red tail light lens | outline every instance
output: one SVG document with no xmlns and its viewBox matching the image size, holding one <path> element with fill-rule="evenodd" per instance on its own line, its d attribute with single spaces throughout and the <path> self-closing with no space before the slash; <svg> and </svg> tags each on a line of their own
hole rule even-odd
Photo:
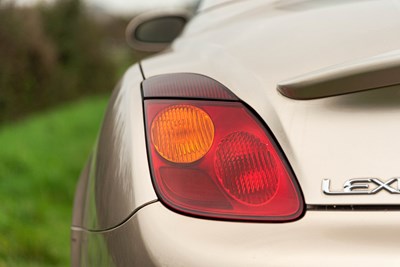
<svg viewBox="0 0 400 267">
<path fill-rule="evenodd" d="M 251 111 L 239 102 L 192 100 L 149 99 L 144 101 L 146 118 L 146 130 L 151 170 L 156 191 L 161 201 L 170 208 L 185 214 L 210 218 L 236 220 L 269 221 L 292 221 L 303 215 L 304 205 L 300 189 L 291 171 L 269 132 Z"/>
<path fill-rule="evenodd" d="M 276 161 L 280 160 L 271 155 L 270 148 L 257 137 L 248 132 L 234 132 L 223 138 L 217 148 L 215 158 L 215 169 L 218 180 L 227 193 L 237 200 L 249 205 L 262 205 L 268 202 L 277 192 L 279 180 L 279 171 L 276 167 Z"/>
</svg>

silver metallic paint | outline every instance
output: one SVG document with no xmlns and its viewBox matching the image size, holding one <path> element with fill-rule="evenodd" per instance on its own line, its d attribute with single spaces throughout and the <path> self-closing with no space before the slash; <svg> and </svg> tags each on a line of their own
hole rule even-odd
<svg viewBox="0 0 400 267">
<path fill-rule="evenodd" d="M 374 212 L 318 211 L 308 212 L 302 220 L 293 223 L 283 224 L 244 223 L 215 221 L 190 218 L 173 212 L 158 202 L 147 206 L 136 213 L 124 224 L 112 231 L 98 233 L 90 232 L 81 232 L 85 239 L 89 243 L 100 239 L 107 243 L 109 249 L 99 250 L 97 254 L 89 254 L 81 266 L 113 266 L 108 264 L 111 259 L 115 266 L 137 266 L 144 267 L 148 266 L 193 267 L 235 267 L 296 266 L 300 267 L 325 266 L 399 266 L 400 260 L 396 251 L 400 234 L 398 227 L 400 220 L 400 212 Z M 104 262 L 99 262 L 99 255 L 108 255 Z"/>
<path fill-rule="evenodd" d="M 143 205 L 157 199 L 150 177 L 145 141 L 142 104 L 140 84 L 143 79 L 138 64 L 129 69 L 112 95 L 103 123 L 89 169 L 83 172 L 83 176 L 81 177 L 74 209 L 73 227 L 96 231 L 110 229 L 117 226 L 131 215 L 137 209 Z"/>
<path fill-rule="evenodd" d="M 400 174 L 400 164 L 393 164 L 400 150 L 398 139 L 400 124 L 392 124 L 400 119 L 400 86 L 320 100 L 296 101 L 282 96 L 276 90 L 277 82 L 308 72 L 344 62 L 366 58 L 397 49 L 400 45 L 400 37 L 397 33 L 400 26 L 399 1 L 283 1 L 254 1 L 239 1 L 200 13 L 189 25 L 182 37 L 174 43 L 169 52 L 143 62 L 144 72 L 147 77 L 171 72 L 192 72 L 206 75 L 219 81 L 254 108 L 267 123 L 279 141 L 297 176 L 307 203 L 329 207 L 336 205 L 344 207 L 360 207 L 365 204 L 399 204 L 398 195 L 376 194 L 372 196 L 325 196 L 320 189 L 322 177 L 340 177 L 334 181 L 342 185 L 347 177 L 393 177 Z M 77 190 L 72 231 L 72 266 L 316 266 L 369 265 L 396 266 L 400 264 L 396 251 L 398 247 L 400 213 L 393 211 L 334 212 L 310 211 L 299 221 L 285 224 L 266 224 L 213 221 L 182 216 L 167 209 L 156 200 L 149 173 L 145 144 L 140 89 L 141 76 L 139 66 L 135 65 L 126 74 L 121 82 L 121 87 L 112 98 L 92 162 L 83 173 Z"/>
<path fill-rule="evenodd" d="M 371 58 L 363 59 L 332 66 L 306 74 L 284 81 L 278 83 L 278 90 L 284 95 L 290 98 L 301 100 L 312 99 L 333 96 L 381 88 L 398 85 L 400 84 L 400 50 L 396 50 L 391 52 L 375 56 Z"/>
<path fill-rule="evenodd" d="M 307 204 L 333 205 L 338 204 L 399 204 L 398 196 L 385 194 L 334 197 L 324 195 L 321 189 L 321 180 L 325 177 L 335 177 L 335 182 L 343 184 L 348 177 L 395 177 L 400 174 L 399 155 L 400 143 L 396 142 L 400 128 L 400 124 L 392 122 L 400 121 L 400 86 L 394 86 L 330 98 L 301 101 L 289 99 L 281 95 L 276 89 L 277 84 L 283 80 L 330 66 L 367 58 L 397 50 L 400 46 L 400 1 L 381 0 L 377 1 L 254 1 L 237 2 L 202 13 L 192 19 L 181 37 L 173 44 L 170 52 L 143 61 L 142 66 L 147 77 L 161 74 L 179 72 L 190 72 L 202 74 L 217 80 L 230 89 L 236 95 L 251 106 L 266 122 L 275 135 L 289 160 L 299 181 Z"/>
</svg>

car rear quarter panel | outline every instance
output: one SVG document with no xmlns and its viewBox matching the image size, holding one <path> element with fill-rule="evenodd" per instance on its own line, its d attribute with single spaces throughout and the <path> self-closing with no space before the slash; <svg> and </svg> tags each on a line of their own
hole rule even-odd
<svg viewBox="0 0 400 267">
<path fill-rule="evenodd" d="M 133 65 L 126 73 L 120 83 L 114 91 L 110 100 L 96 145 L 89 163 L 83 172 L 78 185 L 73 216 L 73 227 L 89 230 L 105 230 L 115 227 L 124 221 L 140 207 L 157 199 L 150 179 L 144 133 L 143 111 L 140 85 L 143 78 L 138 65 Z"/>
</svg>

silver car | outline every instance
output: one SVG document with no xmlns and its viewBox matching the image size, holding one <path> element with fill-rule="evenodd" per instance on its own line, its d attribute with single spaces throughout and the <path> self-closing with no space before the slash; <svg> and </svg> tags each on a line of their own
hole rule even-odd
<svg viewBox="0 0 400 267">
<path fill-rule="evenodd" d="M 125 74 L 112 95 L 95 148 L 80 178 L 76 193 L 72 229 L 72 266 L 399 266 L 400 204 L 400 0 L 341 1 L 311 0 L 204 0 L 195 14 L 182 10 L 166 10 L 140 15 L 131 22 L 127 31 L 129 41 L 136 50 L 164 51 L 133 66 Z"/>
</svg>

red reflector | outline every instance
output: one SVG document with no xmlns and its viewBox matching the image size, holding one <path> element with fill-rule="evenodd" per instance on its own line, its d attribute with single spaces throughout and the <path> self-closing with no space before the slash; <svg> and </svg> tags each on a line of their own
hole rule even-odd
<svg viewBox="0 0 400 267">
<path fill-rule="evenodd" d="M 297 219 L 303 214 L 304 204 L 300 189 L 292 173 L 274 140 L 262 123 L 255 117 L 249 109 L 239 102 L 208 101 L 194 100 L 171 100 L 153 99 L 145 101 L 146 127 L 149 155 L 155 188 L 160 200 L 171 209 L 186 214 L 208 218 L 236 220 L 265 221 L 274 221 L 283 222 Z M 174 107 L 194 107 L 190 110 L 196 110 L 190 118 L 200 117 L 209 118 L 210 123 L 194 123 L 192 119 L 185 119 L 181 116 L 168 116 L 168 125 L 174 129 L 166 131 L 167 135 L 172 131 L 177 134 L 164 137 L 162 132 L 157 132 L 157 138 L 151 137 L 151 131 L 155 124 L 161 123 L 165 124 L 162 114 Z M 196 157 L 196 161 L 175 161 L 170 159 L 182 157 L 183 153 L 195 153 L 191 151 L 200 151 Z M 211 123 L 214 126 L 213 139 L 208 138 Z M 209 147 L 203 151 L 201 144 L 206 144 L 208 140 L 213 140 Z M 160 151 L 160 146 L 170 155 L 166 158 Z M 178 146 L 174 144 L 184 144 Z"/>
<path fill-rule="evenodd" d="M 212 206 L 216 208 L 230 209 L 232 208 L 228 200 L 221 194 L 219 189 L 217 186 L 207 174 L 199 170 L 193 169 L 171 168 L 162 168 L 160 171 L 161 180 L 165 189 L 174 199 L 178 203 L 183 206 L 187 206 L 189 208 L 192 206 L 205 207 Z M 204 192 L 207 192 L 207 196 L 204 198 Z"/>
</svg>

